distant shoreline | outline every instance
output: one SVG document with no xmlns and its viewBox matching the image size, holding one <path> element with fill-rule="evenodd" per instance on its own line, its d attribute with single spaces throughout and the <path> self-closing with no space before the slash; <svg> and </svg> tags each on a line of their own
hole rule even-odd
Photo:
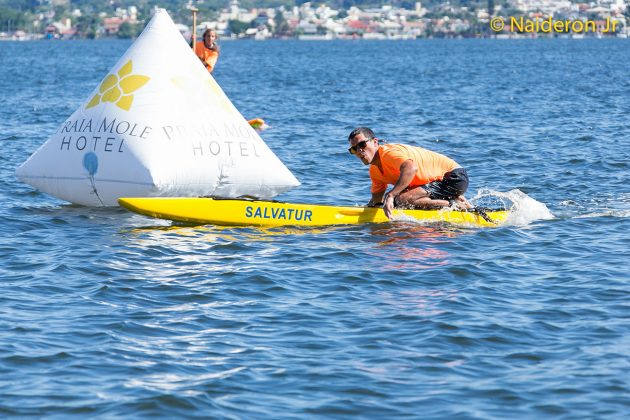
<svg viewBox="0 0 630 420">
<path fill-rule="evenodd" d="M 568 39 L 575 40 L 598 39 L 628 39 L 628 36 L 620 34 L 614 36 L 610 35 L 600 36 L 567 35 L 547 36 L 515 35 L 504 35 L 500 34 L 495 36 L 473 37 L 427 37 L 405 38 L 393 38 L 381 37 L 366 38 L 358 37 L 354 38 L 348 37 L 327 38 L 314 36 L 301 38 L 297 37 L 257 39 L 251 38 L 221 38 L 219 42 L 230 42 L 251 41 L 255 42 L 278 41 L 322 42 L 338 41 L 359 42 L 368 42 L 399 41 L 406 42 L 424 40 L 477 40 L 481 39 L 488 40 L 515 40 Z M 0 42 L 19 42 L 46 41 L 50 42 L 85 41 L 91 41 L 134 40 L 138 38 L 122 38 L 112 37 L 90 38 L 81 38 L 77 37 L 69 38 L 55 38 L 49 39 L 44 36 L 26 36 L 24 37 L 0 37 Z"/>
</svg>

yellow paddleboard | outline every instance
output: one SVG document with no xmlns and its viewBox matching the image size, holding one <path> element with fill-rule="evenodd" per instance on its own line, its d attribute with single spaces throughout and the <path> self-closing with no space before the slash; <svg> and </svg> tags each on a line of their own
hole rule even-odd
<svg viewBox="0 0 630 420">
<path fill-rule="evenodd" d="M 172 198 L 119 198 L 119 204 L 129 210 L 147 216 L 192 224 L 209 224 L 225 226 L 317 226 L 389 222 L 381 208 L 300 204 L 258 200 L 174 197 Z M 438 222 L 444 222 L 460 225 L 482 227 L 494 227 L 506 220 L 508 210 L 489 210 L 481 214 L 477 212 L 447 209 L 433 210 L 407 210 L 397 209 L 393 211 L 394 219 L 403 219 Z"/>
</svg>

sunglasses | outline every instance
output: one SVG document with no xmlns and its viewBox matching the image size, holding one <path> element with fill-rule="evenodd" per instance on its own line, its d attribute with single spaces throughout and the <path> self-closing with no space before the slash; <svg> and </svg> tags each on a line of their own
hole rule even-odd
<svg viewBox="0 0 630 420">
<path fill-rule="evenodd" d="M 367 139 L 363 141 L 358 142 L 355 146 L 350 147 L 348 150 L 350 154 L 356 155 L 357 151 L 360 149 L 364 149 L 369 141 L 374 140 L 372 137 L 371 139 Z"/>
</svg>

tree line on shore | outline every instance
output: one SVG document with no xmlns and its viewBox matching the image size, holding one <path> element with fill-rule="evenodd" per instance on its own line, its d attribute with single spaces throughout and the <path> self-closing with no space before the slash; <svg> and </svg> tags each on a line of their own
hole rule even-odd
<svg viewBox="0 0 630 420">
<path fill-rule="evenodd" d="M 102 26 L 104 17 L 113 17 L 122 9 L 135 8 L 138 18 L 136 22 L 124 21 L 114 35 L 120 38 L 132 38 L 138 35 L 152 15 L 153 10 L 157 7 L 166 8 L 176 22 L 180 22 L 189 26 L 193 24 L 188 0 L 117 0 L 104 2 L 100 0 L 69 0 L 65 2 L 50 2 L 42 0 L 0 0 L 0 32 L 10 33 L 19 30 L 29 33 L 44 33 L 51 22 L 70 19 L 76 32 L 75 36 L 83 38 L 95 38 L 104 35 L 98 31 Z M 321 2 L 342 12 L 353 6 L 364 8 L 390 5 L 411 10 L 415 7 L 416 0 L 333 0 Z M 205 0 L 201 2 L 191 2 L 198 10 L 198 16 L 204 20 L 211 21 L 217 19 L 219 11 L 228 7 L 231 0 Z M 239 5 L 245 9 L 258 8 L 277 8 L 282 6 L 287 10 L 307 2 L 302 0 L 240 0 Z M 451 0 L 448 4 L 468 7 L 471 11 L 496 4 L 507 3 L 507 0 Z M 249 29 L 250 23 L 235 20 L 228 23 L 230 31 L 237 34 Z M 447 2 L 436 0 L 427 0 L 422 2 L 422 6 L 430 9 L 430 15 L 435 15 L 431 7 L 442 5 Z"/>
</svg>

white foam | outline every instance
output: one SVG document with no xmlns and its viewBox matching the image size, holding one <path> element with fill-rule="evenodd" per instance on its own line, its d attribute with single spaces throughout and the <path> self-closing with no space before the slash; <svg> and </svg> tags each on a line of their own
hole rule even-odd
<svg viewBox="0 0 630 420">
<path fill-rule="evenodd" d="M 399 214 L 393 214 L 391 220 L 393 221 L 397 221 L 417 224 L 420 225 L 426 225 L 435 224 L 435 220 L 425 220 L 416 218 L 403 213 Z"/>
<path fill-rule="evenodd" d="M 584 218 L 605 217 L 616 217 L 625 218 L 630 217 L 630 210 L 622 211 L 624 210 L 600 210 L 602 211 L 597 211 L 579 215 L 575 216 L 575 218 Z"/>
<path fill-rule="evenodd" d="M 554 216 L 544 203 L 537 201 L 520 190 L 516 189 L 506 192 L 500 192 L 487 189 L 483 189 L 478 191 L 477 195 L 470 200 L 473 205 L 485 207 L 497 207 L 497 204 L 492 205 L 482 204 L 490 201 L 499 202 L 501 206 L 509 210 L 508 216 L 506 220 L 502 225 L 507 226 L 525 226 L 537 220 L 546 220 L 554 218 Z"/>
<path fill-rule="evenodd" d="M 560 203 L 567 211 L 566 217 L 577 218 L 615 217 L 624 218 L 630 217 L 630 193 L 620 193 L 620 194 L 603 196 L 591 197 L 584 201 L 565 200 Z"/>
</svg>

